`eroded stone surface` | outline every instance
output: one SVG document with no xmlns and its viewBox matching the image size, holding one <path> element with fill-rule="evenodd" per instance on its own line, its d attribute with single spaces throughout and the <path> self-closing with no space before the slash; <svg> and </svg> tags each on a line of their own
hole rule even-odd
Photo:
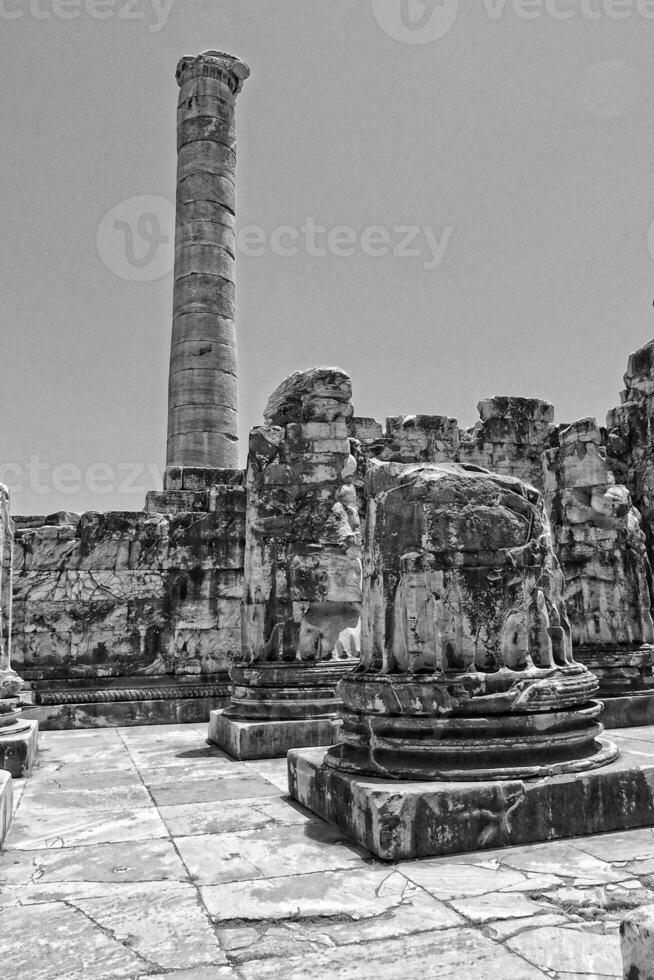
<svg viewBox="0 0 654 980">
<path fill-rule="evenodd" d="M 545 452 L 546 499 L 552 524 L 556 551 L 565 577 L 564 594 L 577 658 L 589 666 L 600 680 L 600 695 L 612 695 L 653 689 L 652 662 L 654 633 L 650 605 L 650 587 L 651 573 L 639 514 L 626 487 L 617 483 L 607 461 L 605 441 L 594 419 L 584 419 L 556 430 L 552 437 L 555 447 Z"/>
<path fill-rule="evenodd" d="M 612 756 L 598 744 L 600 706 L 591 700 L 598 686 L 594 675 L 573 660 L 571 638 L 562 592 L 564 582 L 555 556 L 541 494 L 519 480 L 457 463 L 410 465 L 368 463 L 361 667 L 340 682 L 343 725 L 338 744 L 327 754 L 326 763 L 346 772 L 398 779 L 503 779 L 603 764 Z"/>
<path fill-rule="evenodd" d="M 126 700 L 151 705 L 150 716 L 157 720 L 156 705 L 198 698 L 225 696 L 229 656 L 240 639 L 240 609 L 244 544 L 245 490 L 243 486 L 216 487 L 211 509 L 204 512 L 83 514 L 70 523 L 48 524 L 59 515 L 54 515 L 37 524 L 19 522 L 14 555 L 14 658 L 23 675 L 38 687 L 42 713 L 50 706 L 53 726 L 116 724 L 111 718 Z M 141 716 L 148 718 L 147 706 Z"/>
</svg>

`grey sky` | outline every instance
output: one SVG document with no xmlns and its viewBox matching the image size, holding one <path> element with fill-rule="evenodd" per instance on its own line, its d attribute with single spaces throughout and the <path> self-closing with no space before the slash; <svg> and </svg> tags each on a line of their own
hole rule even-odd
<svg viewBox="0 0 654 980">
<path fill-rule="evenodd" d="M 257 234 L 245 238 L 237 266 L 242 453 L 272 389 L 289 372 L 321 363 L 342 365 L 353 377 L 356 414 L 377 416 L 416 412 L 453 415 L 468 426 L 476 420 L 476 401 L 496 393 L 536 395 L 555 402 L 558 422 L 606 412 L 616 402 L 628 353 L 654 335 L 654 264 L 648 250 L 648 230 L 654 218 L 654 4 L 645 0 L 557 0 L 556 4 L 484 2 L 428 4 L 407 0 L 408 27 L 399 20 L 400 0 L 260 0 L 163 0 L 0 0 L 0 76 L 2 84 L 2 317 L 0 477 L 12 487 L 14 513 L 46 513 L 56 509 L 139 509 L 146 489 L 157 488 L 164 457 L 172 284 L 172 243 L 152 247 L 158 254 L 148 268 L 123 266 L 110 237 L 116 219 L 137 225 L 132 203 L 106 217 L 120 203 L 147 195 L 164 235 L 175 187 L 175 68 L 178 57 L 214 47 L 241 56 L 253 69 L 238 103 L 240 227 L 260 227 L 267 244 L 253 249 Z M 134 239 L 137 260 L 149 247 Z M 311 233 L 311 220 L 328 231 Z"/>
</svg>

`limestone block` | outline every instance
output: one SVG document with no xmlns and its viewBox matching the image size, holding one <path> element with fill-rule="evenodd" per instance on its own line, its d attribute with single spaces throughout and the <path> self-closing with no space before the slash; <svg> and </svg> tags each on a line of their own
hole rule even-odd
<svg viewBox="0 0 654 980">
<path fill-rule="evenodd" d="M 269 399 L 264 414 L 265 420 L 276 426 L 285 425 L 290 422 L 300 422 L 313 421 L 330 423 L 340 419 L 348 419 L 353 413 L 351 402 L 352 390 L 349 377 L 340 368 L 316 368 L 305 372 L 297 372 L 285 379 Z"/>
<path fill-rule="evenodd" d="M 422 460 L 434 462 L 454 460 L 458 451 L 459 431 L 456 419 L 440 416 L 409 415 L 386 418 L 386 444 L 379 453 L 379 459 L 391 461 L 412 462 Z"/>
<path fill-rule="evenodd" d="M 182 512 L 207 512 L 210 508 L 210 498 L 209 491 L 175 490 L 167 490 L 163 491 L 150 491 L 146 494 L 145 513 L 155 513 L 166 514 Z"/>
<path fill-rule="evenodd" d="M 542 400 L 510 396 L 497 396 L 483 400 L 478 403 L 478 410 L 483 423 L 495 418 L 511 418 L 517 422 L 530 421 L 536 422 L 542 425 L 548 425 L 554 421 L 554 406 Z"/>
<path fill-rule="evenodd" d="M 631 911 L 621 923 L 620 928 L 620 937 L 623 962 L 623 973 L 625 980 L 654 980 L 654 906 L 648 905 Z"/>
<path fill-rule="evenodd" d="M 481 466 L 499 474 L 523 480 L 539 488 L 543 486 L 541 454 L 547 446 L 553 420 L 554 410 L 552 405 L 540 400 L 509 396 L 498 396 L 479 402 L 480 421 L 473 428 L 461 433 L 457 459 L 463 463 Z"/>
<path fill-rule="evenodd" d="M 352 416 L 347 423 L 347 430 L 350 437 L 361 441 L 368 442 L 379 440 L 383 438 L 384 434 L 384 428 L 381 423 L 372 418 Z"/>
</svg>

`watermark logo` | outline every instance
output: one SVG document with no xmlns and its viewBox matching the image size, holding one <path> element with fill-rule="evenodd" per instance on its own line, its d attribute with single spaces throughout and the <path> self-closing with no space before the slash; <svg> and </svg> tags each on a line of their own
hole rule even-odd
<svg viewBox="0 0 654 980">
<path fill-rule="evenodd" d="M 454 231 L 452 224 L 438 229 L 430 225 L 413 224 L 388 226 L 380 225 L 369 225 L 361 229 L 348 225 L 335 225 L 331 227 L 318 223 L 314 217 L 307 217 L 301 226 L 281 225 L 275 227 L 269 234 L 261 227 L 254 225 L 245 226 L 238 231 L 236 242 L 237 253 L 246 257 L 259 257 L 269 252 L 279 257 L 290 258 L 303 254 L 318 258 L 332 257 L 339 258 L 349 258 L 358 254 L 373 258 L 387 257 L 416 259 L 422 262 L 423 268 L 428 271 L 436 269 L 441 265 Z"/>
<path fill-rule="evenodd" d="M 372 9 L 374 18 L 385 33 L 394 40 L 408 44 L 428 44 L 443 38 L 451 29 L 456 21 L 458 10 L 458 0 L 372 0 Z"/>
<path fill-rule="evenodd" d="M 6 485 L 12 494 L 28 491 L 38 496 L 52 495 L 73 496 L 84 491 L 99 496 L 110 494 L 126 495 L 143 494 L 152 489 L 162 485 L 163 473 L 157 464 L 150 462 L 127 462 L 116 464 L 97 461 L 84 469 L 72 462 L 53 463 L 42 459 L 37 455 L 31 455 L 27 462 L 4 462 L 0 464 L 0 484 Z"/>
<path fill-rule="evenodd" d="M 145 25 L 150 33 L 160 32 L 166 25 L 175 0 L 0 0 L 0 20 L 18 20 L 27 16 L 37 20 L 74 20 L 84 16 L 96 20 L 139 21 Z"/>
<path fill-rule="evenodd" d="M 480 11 L 490 22 L 498 22 L 513 17 L 528 22 L 549 20 L 564 23 L 577 20 L 590 22 L 619 21 L 637 17 L 649 21 L 654 20 L 654 0 L 481 0 L 481 4 L 474 7 L 475 11 Z M 427 44 L 443 38 L 452 28 L 457 18 L 458 10 L 458 0 L 371 0 L 373 16 L 378 24 L 389 37 L 406 44 Z"/>
<path fill-rule="evenodd" d="M 299 226 L 280 224 L 269 230 L 253 224 L 239 228 L 235 242 L 236 255 L 246 258 L 257 258 L 269 254 L 285 259 L 303 255 L 313 258 L 349 258 L 359 255 L 374 259 L 389 257 L 419 261 L 427 272 L 441 267 L 454 233 L 454 225 L 400 224 L 392 225 L 374 224 L 359 228 L 346 224 L 328 226 L 309 216 Z M 169 200 L 153 196 L 141 196 L 131 198 L 115 206 L 101 219 L 97 234 L 97 251 L 105 266 L 118 277 L 133 282 L 153 281 L 170 273 L 174 265 L 175 207 Z"/>
<path fill-rule="evenodd" d="M 97 251 L 105 266 L 117 276 L 128 281 L 141 282 L 157 280 L 170 273 L 174 263 L 175 208 L 173 204 L 165 198 L 149 195 L 144 195 L 131 198 L 118 204 L 104 216 L 98 227 L 96 238 Z"/>
</svg>

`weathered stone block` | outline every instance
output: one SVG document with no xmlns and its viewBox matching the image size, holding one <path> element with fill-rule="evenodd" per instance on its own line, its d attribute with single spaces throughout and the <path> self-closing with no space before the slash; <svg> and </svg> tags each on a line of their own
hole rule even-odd
<svg viewBox="0 0 654 980">
<path fill-rule="evenodd" d="M 614 736 L 621 749 L 621 757 L 605 767 L 586 772 L 551 776 L 545 770 L 542 778 L 493 782 L 403 782 L 349 775 L 324 764 L 325 749 L 298 749 L 288 752 L 289 796 L 341 830 L 383 860 L 394 861 L 502 847 L 652 825 L 654 821 L 654 766 L 629 753 L 629 740 Z"/>
<path fill-rule="evenodd" d="M 213 710 L 210 714 L 208 741 L 218 745 L 236 759 L 241 760 L 284 757 L 289 750 L 299 745 L 314 746 L 331 744 L 335 739 L 339 723 L 330 718 L 311 718 L 290 720 L 254 721 L 245 721 L 228 717 L 220 710 Z"/>
</svg>

